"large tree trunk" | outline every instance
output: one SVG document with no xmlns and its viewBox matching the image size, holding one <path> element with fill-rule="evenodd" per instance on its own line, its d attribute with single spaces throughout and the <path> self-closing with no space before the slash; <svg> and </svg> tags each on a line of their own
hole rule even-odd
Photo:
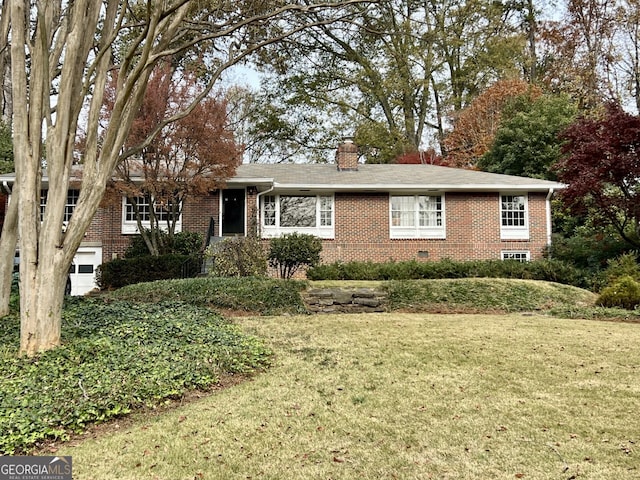
<svg viewBox="0 0 640 480">
<path fill-rule="evenodd" d="M 68 267 L 66 270 L 60 259 L 52 258 L 51 261 L 36 265 L 21 262 L 21 295 L 20 299 L 21 321 L 20 351 L 30 356 L 40 351 L 56 347 L 60 344 L 62 307 Z"/>
<path fill-rule="evenodd" d="M 112 68 L 110 46 L 116 37 L 109 36 L 116 26 L 121 5 L 117 0 L 85 0 L 81 2 L 38 1 L 34 11 L 25 11 L 30 4 L 21 0 L 13 0 L 11 7 L 12 39 L 11 50 L 14 108 L 14 143 L 16 182 L 19 186 L 18 231 L 21 257 L 20 268 L 20 352 L 29 355 L 60 345 L 62 309 L 66 279 L 71 262 L 99 205 L 134 117 L 140 105 L 152 67 L 161 55 L 156 55 L 170 44 L 189 5 L 185 3 L 168 15 L 160 7 L 149 10 L 148 29 L 136 40 L 157 50 L 131 48 L 121 70 L 119 87 L 110 121 L 106 128 L 100 125 L 99 114 L 103 100 L 104 86 Z M 90 99 L 86 119 L 87 136 L 79 199 L 65 233 L 62 228 L 79 120 L 86 98 Z M 43 218 L 40 212 L 40 195 L 43 177 L 43 125 L 46 129 L 48 194 Z M 96 40 L 102 49 L 89 68 L 87 64 L 95 52 Z M 103 25 L 104 37 L 94 37 L 100 21 Z M 36 26 L 33 35 L 26 31 L 33 20 Z M 59 73 L 49 66 L 61 64 Z M 87 84 L 87 70 L 92 82 Z M 27 51 L 31 62 L 27 67 Z"/>
</svg>

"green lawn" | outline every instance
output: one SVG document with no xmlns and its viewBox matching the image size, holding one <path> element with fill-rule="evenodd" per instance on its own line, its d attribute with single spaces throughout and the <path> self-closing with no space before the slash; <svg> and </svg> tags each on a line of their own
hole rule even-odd
<svg viewBox="0 0 640 480">
<path fill-rule="evenodd" d="M 556 319 L 541 316 L 435 315 L 394 313 L 344 316 L 287 316 L 238 319 L 244 331 L 264 337 L 275 353 L 273 367 L 245 382 L 158 415 L 134 415 L 134 421 L 112 424 L 109 433 L 59 446 L 56 455 L 73 455 L 74 479 L 345 479 L 517 479 L 623 479 L 640 477 L 640 416 L 637 409 L 640 390 L 640 326 L 634 324 Z"/>
</svg>

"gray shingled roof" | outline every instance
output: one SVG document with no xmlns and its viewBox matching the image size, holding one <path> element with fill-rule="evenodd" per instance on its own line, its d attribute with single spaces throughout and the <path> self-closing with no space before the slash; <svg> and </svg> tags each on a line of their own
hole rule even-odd
<svg viewBox="0 0 640 480">
<path fill-rule="evenodd" d="M 527 191 L 546 191 L 565 187 L 561 183 L 524 177 L 506 175 L 430 165 L 382 164 L 364 164 L 359 166 L 357 171 L 338 171 L 335 164 L 244 164 L 238 167 L 235 177 L 229 180 L 229 186 L 255 184 L 264 186 L 273 184 L 277 189 L 303 189 L 348 190 L 373 190 L 384 191 L 426 189 L 449 191 L 461 190 L 472 191 L 493 191 L 509 189 Z"/>
<path fill-rule="evenodd" d="M 384 164 L 360 164 L 357 171 L 338 171 L 335 164 L 244 164 L 239 166 L 235 176 L 228 181 L 228 187 L 241 186 L 258 186 L 261 191 L 274 187 L 280 191 L 291 190 L 360 191 L 396 191 L 427 190 L 450 191 L 498 191 L 502 190 L 529 191 L 545 191 L 560 189 L 565 186 L 561 183 L 537 179 L 430 165 Z M 0 175 L 0 182 L 7 181 L 12 185 L 15 174 Z"/>
</svg>

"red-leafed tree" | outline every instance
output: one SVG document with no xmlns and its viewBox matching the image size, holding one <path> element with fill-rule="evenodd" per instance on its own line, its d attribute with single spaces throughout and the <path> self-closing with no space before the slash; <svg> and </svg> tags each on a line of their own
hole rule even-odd
<svg viewBox="0 0 640 480">
<path fill-rule="evenodd" d="M 640 117 L 628 114 L 617 104 L 611 103 L 601 117 L 583 117 L 570 126 L 562 135 L 567 142 L 563 148 L 565 155 L 556 166 L 559 180 L 569 185 L 561 193 L 563 200 L 573 213 L 582 215 L 587 214 L 597 223 L 604 226 L 611 226 L 624 240 L 635 248 L 640 247 Z"/>
<path fill-rule="evenodd" d="M 202 195 L 223 185 L 228 178 L 232 176 L 241 160 L 241 149 L 234 141 L 233 134 L 228 125 L 226 104 L 224 100 L 210 95 L 194 107 L 190 113 L 171 123 L 165 121 L 185 110 L 199 92 L 197 78 L 193 73 L 175 70 L 169 62 L 163 62 L 154 71 L 149 81 L 143 104 L 133 124 L 125 147 L 139 150 L 138 154 L 128 158 L 117 166 L 110 197 L 117 201 L 124 195 L 135 216 L 139 231 L 151 254 L 158 255 L 166 248 L 165 242 L 172 242 L 178 220 L 187 197 Z M 107 110 L 112 104 L 107 97 Z"/>
<path fill-rule="evenodd" d="M 394 163 L 399 164 L 425 164 L 432 165 L 447 166 L 446 162 L 441 155 L 436 152 L 434 148 L 430 148 L 425 151 L 414 152 L 405 154 L 396 158 Z"/>
</svg>

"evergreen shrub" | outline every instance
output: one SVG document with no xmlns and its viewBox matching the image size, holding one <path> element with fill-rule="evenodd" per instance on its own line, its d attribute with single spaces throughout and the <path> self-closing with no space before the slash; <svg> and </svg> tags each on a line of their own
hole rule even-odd
<svg viewBox="0 0 640 480">
<path fill-rule="evenodd" d="M 316 266 L 320 261 L 320 254 L 322 250 L 322 244 L 320 239 L 312 235 L 308 234 L 291 233 L 270 240 L 269 265 L 278 271 L 280 278 L 287 279 L 292 278 L 299 269 L 306 266 L 311 267 Z"/>
<path fill-rule="evenodd" d="M 209 246 L 205 253 L 205 257 L 208 267 L 209 275 L 220 277 L 246 277 L 253 276 L 255 277 L 266 276 L 267 270 L 267 255 L 259 239 L 255 237 L 230 237 Z"/>
<path fill-rule="evenodd" d="M 99 287 L 104 290 L 120 288 L 127 285 L 158 280 L 193 277 L 199 274 L 201 270 L 201 257 L 197 255 L 188 255 L 168 254 L 170 255 L 152 256 L 148 255 L 142 257 L 126 258 L 113 260 L 99 266 L 96 273 L 96 281 Z"/>
<path fill-rule="evenodd" d="M 168 234 L 164 232 L 159 232 L 165 246 L 164 250 L 159 253 L 162 255 L 168 254 L 193 255 L 202 251 L 204 240 L 202 234 L 195 232 L 190 232 L 185 231 L 173 234 L 173 239 L 169 242 Z M 125 258 L 132 258 L 148 256 L 150 252 L 141 235 L 135 235 L 131 237 L 129 245 L 124 255 Z"/>
<path fill-rule="evenodd" d="M 439 261 L 420 262 L 414 261 L 377 263 L 369 262 L 339 262 L 319 265 L 307 270 L 307 278 L 311 280 L 392 280 L 466 278 L 472 277 L 509 278 L 544 280 L 576 286 L 583 288 L 588 286 L 589 275 L 585 275 L 585 272 L 564 262 L 550 259 L 545 259 L 529 262 L 521 262 L 510 260 L 479 260 L 463 262 L 444 259 Z"/>
<path fill-rule="evenodd" d="M 613 284 L 607 287 L 601 292 L 599 297 L 596 302 L 599 305 L 606 307 L 618 307 L 630 310 L 634 310 L 640 306 L 640 282 L 636 281 L 630 276 L 622 276 L 616 280 Z"/>
</svg>

